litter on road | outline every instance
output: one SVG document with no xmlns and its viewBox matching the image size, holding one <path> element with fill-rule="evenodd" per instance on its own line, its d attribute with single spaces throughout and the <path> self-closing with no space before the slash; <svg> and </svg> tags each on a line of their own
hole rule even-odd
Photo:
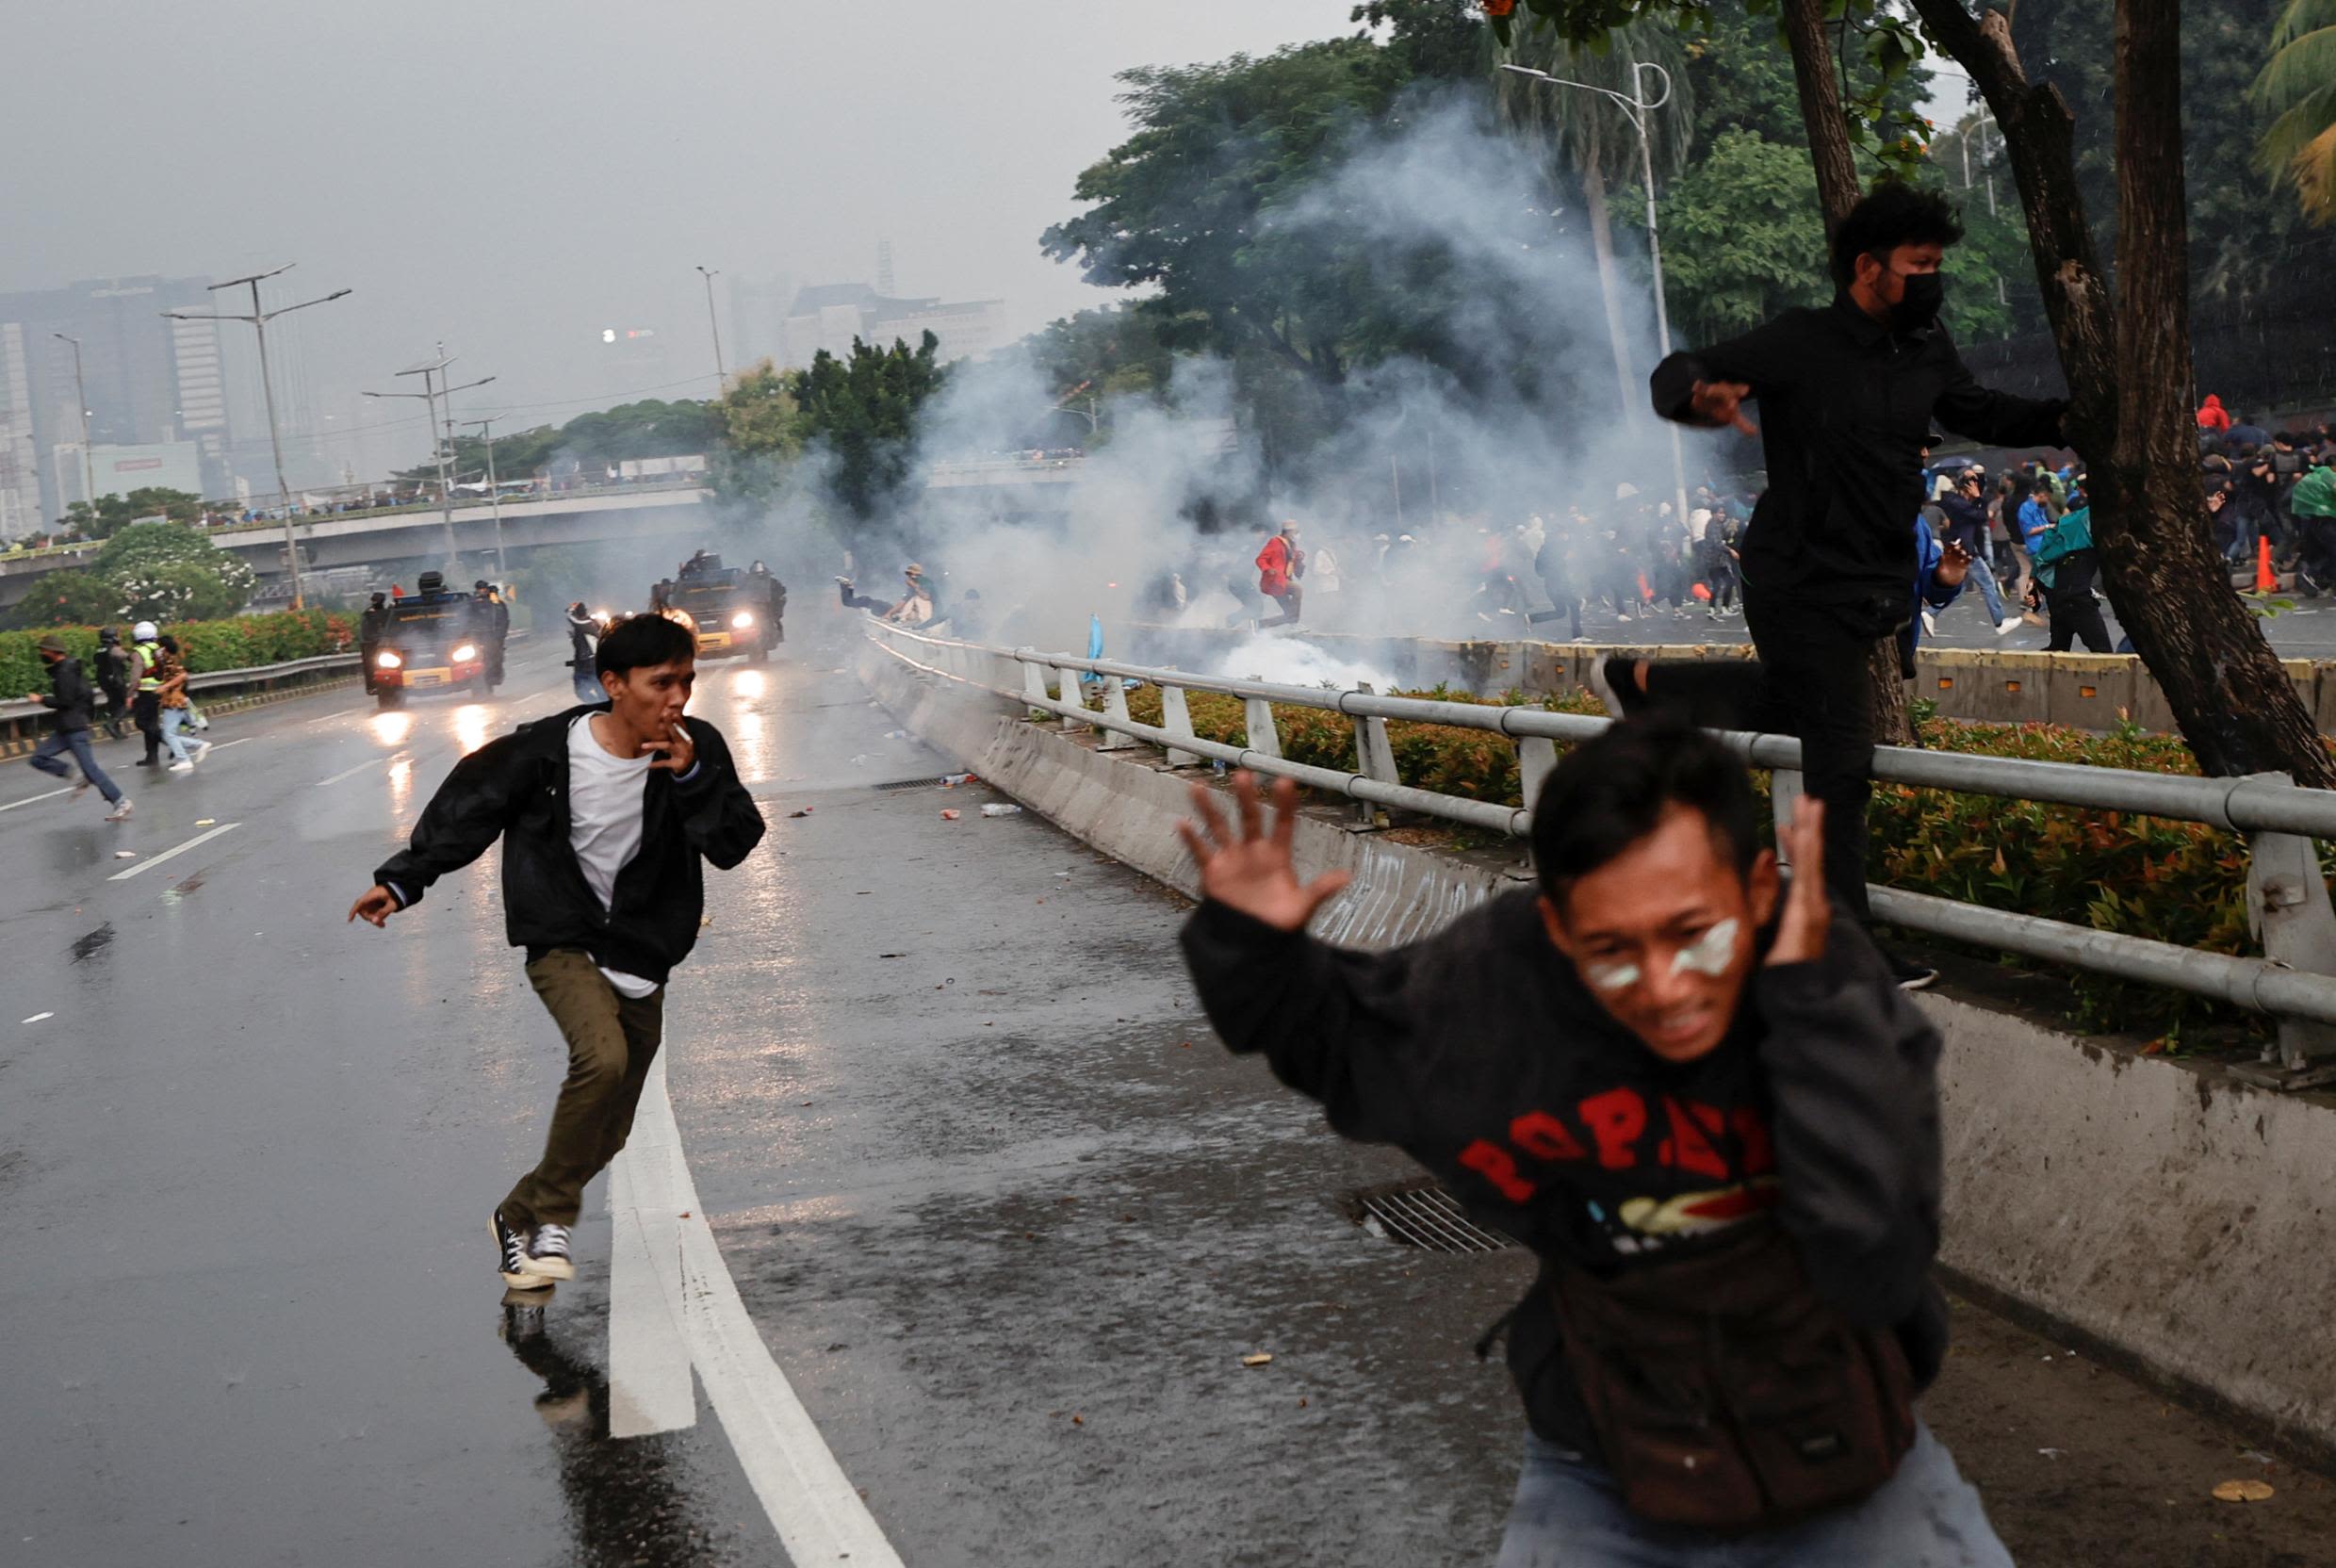
<svg viewBox="0 0 2336 1568">
<path fill-rule="evenodd" d="M 941 819 L 947 821 L 954 821 L 960 820 L 962 813 L 956 809 L 952 808 L 941 810 L 939 814 Z M 985 808 L 985 815 L 988 809 Z"/>
<path fill-rule="evenodd" d="M 54 1013 L 50 1011 L 44 1011 L 31 1016 L 22 1021 L 23 1024 L 28 1025 L 39 1022 L 53 1017 Z"/>
<path fill-rule="evenodd" d="M 1275 1358 L 1269 1353 L 1259 1352 L 1244 1355 L 1241 1359 L 1241 1364 L 1245 1367 L 1260 1367 L 1270 1364 Z"/>
<path fill-rule="evenodd" d="M 116 859 L 130 859 L 136 858 L 136 852 L 125 850 L 119 850 L 113 853 Z"/>
<path fill-rule="evenodd" d="M 1005 817 L 1021 813 L 1022 809 L 1019 805 L 1004 804 L 991 804 L 981 807 L 981 816 L 991 818 Z"/>
<path fill-rule="evenodd" d="M 2269 1483 L 2257 1479 L 2233 1479 L 2219 1484 L 2213 1490 L 2213 1495 L 2218 1500 L 2229 1502 L 2251 1502 L 2266 1500 L 2275 1495 L 2275 1490 Z"/>
</svg>

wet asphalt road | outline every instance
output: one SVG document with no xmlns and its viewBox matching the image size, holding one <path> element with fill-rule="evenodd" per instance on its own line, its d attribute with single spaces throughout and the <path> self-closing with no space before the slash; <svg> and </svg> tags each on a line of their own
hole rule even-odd
<svg viewBox="0 0 2336 1568">
<path fill-rule="evenodd" d="M 709 924 L 667 1002 L 671 1097 L 699 1194 L 756 1327 L 896 1549 L 910 1564 L 1480 1563 L 1489 1560 L 1512 1479 L 1519 1419 L 1502 1372 L 1468 1351 L 1529 1272 L 1514 1252 L 1451 1257 L 1396 1248 L 1348 1222 L 1342 1198 L 1405 1173 L 1396 1157 L 1340 1144 L 1257 1066 L 1227 1058 L 1201 1024 L 1175 955 L 1176 901 L 1027 815 L 983 819 L 988 790 L 932 788 L 943 767 L 869 703 L 812 627 L 767 671 L 708 665 L 694 710 L 724 727 L 772 830 L 746 866 L 710 877 Z M 104 825 L 94 796 L 0 810 L 0 1564 L 778 1563 L 787 1560 L 701 1389 L 694 1428 L 622 1442 L 607 1437 L 608 1226 L 595 1184 L 578 1236 L 581 1276 L 534 1319 L 503 1309 L 485 1211 L 536 1152 L 563 1054 L 502 935 L 491 859 L 377 933 L 340 917 L 458 755 L 519 719 L 565 707 L 564 670 L 531 649 L 497 702 L 426 700 L 385 717 L 348 692 L 219 720 L 220 751 L 196 774 L 154 779 L 118 744 L 101 752 L 139 798 L 133 824 Z M 1963 1345 L 1931 1407 L 2025 1562 L 2231 1563 L 2314 1562 L 2336 1503 L 2318 1478 L 2279 1471 L 2282 1507 L 2222 1512 L 2203 1495 L 2262 1446 L 2068 1360 L 1996 1320 L 1967 1313 Z M 0 808 L 53 787 L 19 767 L 0 771 Z M 108 879 L 226 824 L 234 827 L 146 873 Z"/>
</svg>

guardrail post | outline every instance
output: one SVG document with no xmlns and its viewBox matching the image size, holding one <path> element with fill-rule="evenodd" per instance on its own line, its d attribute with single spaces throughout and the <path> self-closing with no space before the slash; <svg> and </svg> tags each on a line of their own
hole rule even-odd
<svg viewBox="0 0 2336 1568">
<path fill-rule="evenodd" d="M 1797 803 L 1804 792 L 1804 777 L 1800 770 L 1779 769 L 1772 770 L 1772 805 L 1773 821 L 1780 829 L 1791 822 Z M 1790 861 L 1783 833 L 1777 834 L 1777 852 L 1780 864 L 1789 868 Z"/>
<path fill-rule="evenodd" d="M 1391 784 L 1401 782 L 1392 755 L 1385 719 L 1371 715 L 1357 715 L 1352 718 L 1358 774 L 1374 781 Z M 1376 823 L 1379 808 L 1369 801 L 1357 800 L 1354 813 L 1360 824 L 1366 825 Z M 1357 691 L 1372 694 L 1373 687 L 1368 682 L 1357 684 Z"/>
<path fill-rule="evenodd" d="M 1163 726 L 1171 735 L 1189 738 L 1195 735 L 1188 710 L 1185 692 L 1179 686 L 1163 684 L 1159 688 L 1162 695 L 1164 718 Z M 1170 769 L 1202 765 L 1207 760 L 1196 753 L 1168 748 L 1165 760 Z"/>
<path fill-rule="evenodd" d="M 1065 705 L 1086 710 L 1079 672 L 1066 667 L 1059 672 L 1059 700 Z M 1066 715 L 1062 718 L 1065 733 L 1088 727 L 1082 720 Z"/>
<path fill-rule="evenodd" d="M 1517 742 L 1522 799 L 1528 812 L 1535 806 L 1543 784 L 1556 766 L 1558 759 L 1554 741 L 1545 737 L 1524 737 Z"/>
<path fill-rule="evenodd" d="M 1269 702 L 1265 698 L 1249 697 L 1244 699 L 1246 740 L 1247 748 L 1266 757 L 1278 760 L 1282 758 L 1282 746 Z"/>
<path fill-rule="evenodd" d="M 1024 695 L 1029 702 L 1034 715 L 1045 714 L 1048 710 L 1044 706 L 1050 698 L 1046 689 L 1043 667 L 1036 662 L 1021 662 Z"/>
<path fill-rule="evenodd" d="M 2331 907 L 2314 840 L 2286 833 L 2259 832 L 2249 835 L 2248 908 L 2250 926 L 2270 959 L 2287 968 L 2312 973 L 2336 974 L 2336 909 Z M 2294 1073 L 2336 1054 L 2336 1030 L 2325 1024 L 2283 1018 L 2278 1023 L 2278 1051 L 2281 1067 Z M 2260 776 L 2282 783 L 2294 782 L 2282 773 Z"/>
<path fill-rule="evenodd" d="M 1132 721 L 1121 678 L 1115 675 L 1104 677 L 1103 710 L 1106 715 L 1123 721 Z M 1144 743 L 1134 736 L 1116 730 L 1103 729 L 1097 749 L 1102 750 L 1124 749 L 1138 746 Z"/>
</svg>

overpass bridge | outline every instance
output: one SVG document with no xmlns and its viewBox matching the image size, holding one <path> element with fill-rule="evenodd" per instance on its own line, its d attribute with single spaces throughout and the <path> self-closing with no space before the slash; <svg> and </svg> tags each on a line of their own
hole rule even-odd
<svg viewBox="0 0 2336 1568">
<path fill-rule="evenodd" d="M 664 536 L 694 536 L 705 529 L 710 491 L 694 482 L 671 486 L 608 486 L 501 503 L 500 531 L 505 551 Z M 309 516 L 295 521 L 294 532 L 308 571 L 445 556 L 449 524 L 440 508 L 428 506 Z M 20 601 L 40 578 L 51 572 L 87 567 L 102 546 L 92 543 L 0 556 L 0 609 Z M 272 519 L 207 531 L 212 542 L 237 555 L 267 582 L 286 575 L 283 523 Z M 496 509 L 482 503 L 454 507 L 450 529 L 459 553 L 490 556 L 496 546 Z"/>
</svg>

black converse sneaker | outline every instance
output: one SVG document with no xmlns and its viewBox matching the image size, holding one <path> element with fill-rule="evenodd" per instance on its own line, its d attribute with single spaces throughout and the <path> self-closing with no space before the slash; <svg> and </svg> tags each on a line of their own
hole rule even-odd
<svg viewBox="0 0 2336 1568">
<path fill-rule="evenodd" d="M 537 1226 L 527 1249 L 527 1266 L 535 1274 L 549 1280 L 572 1280 L 575 1273 L 569 1248 L 569 1227 L 549 1223 L 544 1223 Z"/>
<path fill-rule="evenodd" d="M 527 1231 L 512 1226 L 498 1208 L 492 1217 L 491 1229 L 498 1247 L 500 1274 L 506 1285 L 515 1289 L 547 1289 L 556 1282 L 537 1268 L 530 1255 L 530 1238 Z"/>
</svg>

